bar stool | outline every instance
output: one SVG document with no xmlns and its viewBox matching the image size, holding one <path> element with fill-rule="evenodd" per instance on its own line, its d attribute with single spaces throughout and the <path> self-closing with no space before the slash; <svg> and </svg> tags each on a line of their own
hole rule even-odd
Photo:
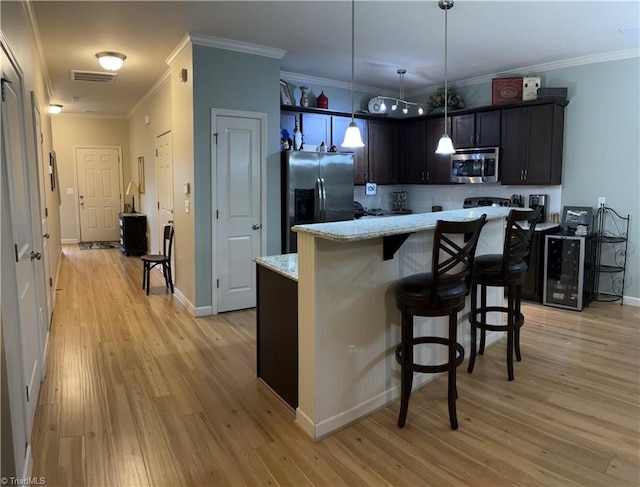
<svg viewBox="0 0 640 487">
<path fill-rule="evenodd" d="M 516 361 L 521 361 L 520 344 L 520 329 L 524 323 L 524 317 L 521 311 L 521 288 L 526 275 L 532 237 L 541 208 L 534 210 L 511 210 L 508 216 L 502 254 L 492 254 L 479 256 L 475 259 L 472 275 L 470 324 L 471 328 L 471 350 L 467 372 L 472 373 L 475 364 L 477 341 L 477 330 L 480 329 L 480 345 L 478 354 L 484 354 L 486 330 L 507 331 L 507 359 L 508 381 L 514 380 L 513 357 L 515 351 Z M 507 306 L 486 306 L 487 287 L 506 287 Z M 506 313 L 506 323 L 495 325 L 487 322 L 487 313 Z M 479 307 L 477 300 L 478 286 L 480 286 L 481 298 Z"/>
<path fill-rule="evenodd" d="M 401 331 L 401 342 L 396 349 L 396 359 L 401 367 L 401 402 L 398 425 L 401 429 L 405 425 L 414 372 L 427 373 L 448 372 L 448 405 L 451 428 L 455 430 L 458 426 L 455 404 L 457 398 L 456 379 L 456 367 L 464 361 L 464 347 L 457 342 L 457 313 L 464 308 L 470 282 L 471 271 L 480 232 L 486 221 L 484 213 L 479 219 L 465 222 L 451 222 L 438 220 L 434 236 L 431 272 L 411 275 L 397 281 L 394 286 L 395 290 L 396 305 L 402 312 Z M 449 316 L 448 337 L 413 337 L 413 316 L 424 316 L 428 317 Z M 448 359 L 446 363 L 434 365 L 424 365 L 414 363 L 413 347 L 420 344 L 436 344 L 448 346 Z"/>
</svg>

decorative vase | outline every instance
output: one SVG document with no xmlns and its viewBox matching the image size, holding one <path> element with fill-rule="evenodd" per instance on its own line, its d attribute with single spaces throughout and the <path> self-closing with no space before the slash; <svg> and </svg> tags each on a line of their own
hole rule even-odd
<svg viewBox="0 0 640 487">
<path fill-rule="evenodd" d="M 309 102 L 308 95 L 309 87 L 307 86 L 300 86 L 301 95 L 300 102 L 300 106 L 303 107 L 307 107 L 309 106 Z"/>
<path fill-rule="evenodd" d="M 329 109 L 328 108 L 328 99 L 326 95 L 325 96 L 323 90 L 319 96 L 318 96 L 316 100 L 316 104 L 317 108 Z"/>
<path fill-rule="evenodd" d="M 293 134 L 293 149 L 296 150 L 301 150 L 302 146 L 302 134 L 299 128 L 298 121 L 297 117 L 296 119 L 295 126 L 294 125 Z"/>
</svg>

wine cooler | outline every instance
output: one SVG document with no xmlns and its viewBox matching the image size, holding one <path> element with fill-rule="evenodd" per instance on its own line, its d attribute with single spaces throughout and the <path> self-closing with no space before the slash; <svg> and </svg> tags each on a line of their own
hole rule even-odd
<svg viewBox="0 0 640 487">
<path fill-rule="evenodd" d="M 593 300 L 594 277 L 595 277 L 593 262 L 593 238 L 589 236 L 559 235 L 547 235 L 545 245 L 543 304 L 551 306 L 581 311 L 586 306 Z"/>
</svg>

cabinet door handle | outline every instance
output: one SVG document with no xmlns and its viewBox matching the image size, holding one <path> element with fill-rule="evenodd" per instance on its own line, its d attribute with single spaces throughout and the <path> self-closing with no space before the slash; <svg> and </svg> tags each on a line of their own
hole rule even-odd
<svg viewBox="0 0 640 487">
<path fill-rule="evenodd" d="M 367 182 L 368 182 L 368 173 L 366 170 L 364 173 L 364 181 Z"/>
<path fill-rule="evenodd" d="M 429 181 L 430 179 L 430 171 L 427 171 L 426 174 L 426 180 Z"/>
<path fill-rule="evenodd" d="M 426 180 L 426 176 L 425 171 L 422 171 L 421 178 L 422 181 L 425 181 Z"/>
<path fill-rule="evenodd" d="M 474 135 L 472 134 L 471 133 L 470 140 L 471 145 L 474 145 Z"/>
<path fill-rule="evenodd" d="M 524 179 L 527 180 L 528 176 L 528 169 L 525 169 L 524 172 Z"/>
</svg>

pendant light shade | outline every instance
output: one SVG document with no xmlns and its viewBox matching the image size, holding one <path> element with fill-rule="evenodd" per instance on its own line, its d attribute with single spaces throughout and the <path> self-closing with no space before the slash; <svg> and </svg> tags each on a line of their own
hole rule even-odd
<svg viewBox="0 0 640 487">
<path fill-rule="evenodd" d="M 122 66 L 126 57 L 125 55 L 120 53 L 114 52 L 98 52 L 96 56 L 101 66 L 105 69 L 111 71 L 115 71 L 119 70 Z"/>
<path fill-rule="evenodd" d="M 348 148 L 355 148 L 364 147 L 364 145 L 359 128 L 356 123 L 352 121 L 349 125 L 345 133 L 344 142 L 343 140 L 342 146 Z"/>
<path fill-rule="evenodd" d="M 445 51 L 444 55 L 445 77 L 444 104 L 444 133 L 439 141 L 436 151 L 437 154 L 444 155 L 450 155 L 456 152 L 453 145 L 452 141 L 447 132 L 448 93 L 447 64 L 447 55 L 448 27 L 447 14 L 448 10 L 452 8 L 454 4 L 453 0 L 440 0 L 438 4 L 439 8 L 445 11 Z"/>
<path fill-rule="evenodd" d="M 352 22 L 351 31 L 351 110 L 352 120 L 346 131 L 342 147 L 349 148 L 360 148 L 364 146 L 359 128 L 355 122 L 354 111 L 354 61 L 355 39 L 355 24 L 354 20 L 355 14 L 355 0 L 352 0 L 351 24 Z"/>
<path fill-rule="evenodd" d="M 451 138 L 445 133 L 439 140 L 438 145 L 435 152 L 442 155 L 450 155 L 456 152 L 455 151 Z"/>
</svg>

